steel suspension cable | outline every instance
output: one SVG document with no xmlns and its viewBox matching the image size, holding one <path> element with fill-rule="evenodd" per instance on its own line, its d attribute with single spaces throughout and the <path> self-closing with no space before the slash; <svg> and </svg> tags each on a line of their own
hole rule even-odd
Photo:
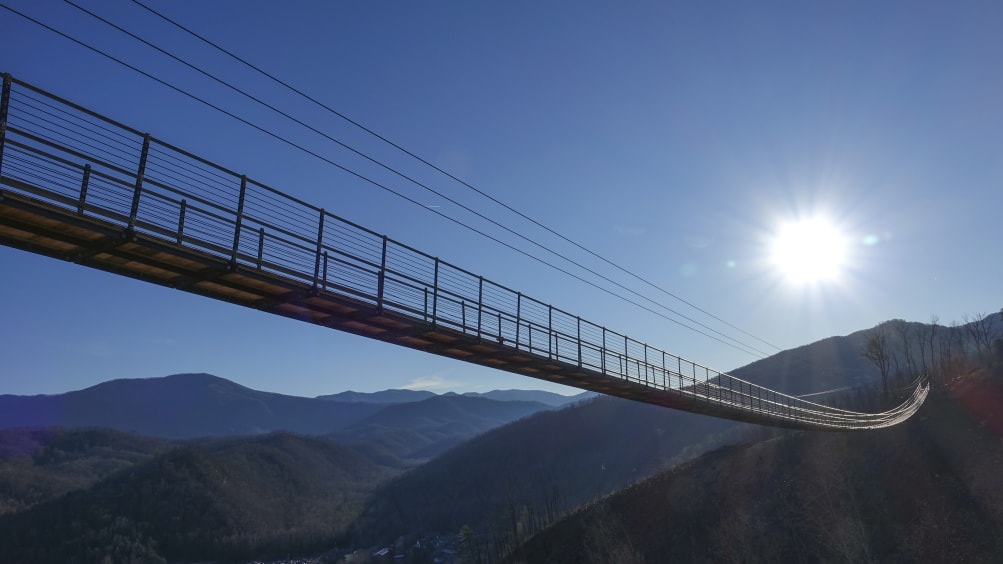
<svg viewBox="0 0 1003 564">
<path fill-rule="evenodd" d="M 378 166 L 519 238 L 609 283 L 650 303 L 735 343 L 753 351 L 762 359 L 769 354 L 711 327 L 634 290 L 555 250 L 485 215 L 429 186 L 366 154 L 249 93 L 226 82 L 214 75 L 165 50 L 69 0 L 63 0 L 68 4 L 102 22 L 229 89 L 267 108 Z"/>
<path fill-rule="evenodd" d="M 779 351 L 780 347 L 744 330 L 671 292 L 628 269 L 623 267 L 498 199 L 488 193 L 465 181 L 373 130 L 266 71 L 150 7 L 137 0 L 132 2 L 255 71 L 345 121 L 454 181 L 572 245 L 653 288 L 731 328 L 747 336 Z"/>
<path fill-rule="evenodd" d="M 399 197 L 414 205 L 418 206 L 524 256 L 543 264 L 590 286 L 678 325 L 752 356 L 760 356 L 758 354 L 688 325 L 632 300 L 532 254 L 516 247 L 472 226 L 428 206 L 362 174 L 341 165 L 318 153 L 236 115 L 214 104 L 163 80 L 85 42 L 69 35 L 0 2 L 0 7 L 9 11 L 89 50 L 107 58 L 162 85 L 273 138 L 339 169 L 348 174 Z M 737 343 L 736 339 L 725 336 Z"/>
</svg>

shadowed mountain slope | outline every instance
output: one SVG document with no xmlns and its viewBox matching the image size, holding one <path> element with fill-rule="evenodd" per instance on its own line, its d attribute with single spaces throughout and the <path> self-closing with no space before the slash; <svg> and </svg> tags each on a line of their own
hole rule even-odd
<svg viewBox="0 0 1003 564">
<path fill-rule="evenodd" d="M 733 376 L 791 395 L 810 394 L 843 387 L 863 385 L 875 381 L 879 376 L 877 368 L 861 355 L 865 339 L 872 329 L 868 329 L 845 336 L 830 337 L 813 343 L 778 353 L 730 372 Z"/>
<path fill-rule="evenodd" d="M 560 410 L 544 412 L 486 433 L 451 450 L 379 488 L 355 531 L 362 542 L 386 542 L 400 535 L 419 531 L 454 533 L 465 524 L 483 531 L 491 529 L 495 520 L 506 515 L 511 505 L 541 514 L 554 514 L 644 477 L 665 466 L 685 448 L 735 426 L 731 422 L 608 397 L 601 397 Z"/>
<path fill-rule="evenodd" d="M 730 421 L 602 396 L 554 412 L 542 413 L 477 437 L 381 487 L 356 530 L 362 539 L 384 541 L 415 531 L 455 532 L 465 524 L 480 532 L 497 529 L 497 522 L 514 508 L 525 508 L 547 520 L 562 511 L 646 477 L 675 461 L 736 439 L 745 427 Z M 737 377 L 800 393 L 845 386 L 848 381 L 876 379 L 876 370 L 859 355 L 863 332 L 846 337 L 834 337 L 777 355 L 730 372 Z"/>
<path fill-rule="evenodd" d="M 514 562 L 647 562 L 670 561 L 760 562 L 775 561 L 989 562 L 1003 560 L 1003 501 L 998 474 L 1003 461 L 1003 383 L 984 375 L 969 378 L 950 392 L 933 393 L 918 416 L 900 426 L 862 434 L 794 433 L 751 445 L 725 448 L 659 475 L 579 511 L 532 538 L 509 559 Z"/>
</svg>

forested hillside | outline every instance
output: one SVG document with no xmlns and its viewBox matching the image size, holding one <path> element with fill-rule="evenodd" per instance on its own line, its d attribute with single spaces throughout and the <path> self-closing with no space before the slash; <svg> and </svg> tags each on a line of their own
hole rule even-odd
<svg viewBox="0 0 1003 564">
<path fill-rule="evenodd" d="M 222 440 L 180 447 L 131 466 L 88 488 L 38 505 L 22 513 L 0 516 L 0 550 L 5 562 L 31 563 L 79 561 L 96 562 L 107 556 L 114 562 L 195 561 L 210 559 L 238 560 L 326 549 L 336 544 L 362 509 L 365 496 L 390 472 L 353 450 L 319 439 L 277 434 L 249 439 Z"/>
<path fill-rule="evenodd" d="M 729 430 L 736 428 L 736 423 L 615 398 L 601 397 L 564 410 L 545 412 L 494 430 L 465 443 L 379 487 L 355 529 L 355 536 L 362 544 L 391 541 L 399 536 L 421 532 L 455 534 L 464 525 L 500 544 L 517 529 L 528 531 L 584 502 L 641 479 L 663 468 L 700 443 L 737 440 Z"/>
<path fill-rule="evenodd" d="M 449 395 L 390 405 L 357 402 L 375 412 L 346 427 L 339 439 L 283 433 L 190 439 L 156 439 L 104 429 L 0 429 L 0 552 L 5 562 L 124 561 L 241 561 L 291 555 L 312 555 L 334 563 L 351 553 L 363 561 L 384 549 L 417 563 L 458 554 L 463 562 L 524 561 L 528 562 L 797 561 L 994 561 L 1002 559 L 1003 501 L 997 473 L 1003 461 L 1003 341 L 994 316 L 984 331 L 891 321 L 865 331 L 799 348 L 787 361 L 772 359 L 733 372 L 750 379 L 769 378 L 771 366 L 784 377 L 805 373 L 805 383 L 837 383 L 801 370 L 825 359 L 857 370 L 869 388 L 843 392 L 846 404 L 862 410 L 898 403 L 895 389 L 917 377 L 926 377 L 934 386 L 926 405 L 907 424 L 865 433 L 789 433 L 608 397 L 599 397 L 553 411 L 538 403 Z M 212 377 L 180 378 L 224 392 L 208 400 L 233 399 L 237 406 L 275 399 Z M 462 439 L 512 420 L 471 440 Z M 142 383 L 128 382 L 134 398 Z M 307 400 L 331 408 L 337 401 Z"/>
<path fill-rule="evenodd" d="M 1003 560 L 1003 493 L 998 472 L 1003 465 L 1003 375 L 984 369 L 958 376 L 949 387 L 935 390 L 918 416 L 899 426 L 867 433 L 784 433 L 763 442 L 721 449 L 579 510 L 510 553 L 510 562 L 666 562 L 670 561 L 761 562 L 993 562 Z M 467 551 L 479 548 L 472 542 Z"/>
<path fill-rule="evenodd" d="M 171 441 L 134 435 L 106 429 L 21 429 L 0 429 L 0 514 L 14 513 L 74 490 L 85 488 L 118 471 L 130 467 L 174 446 Z"/>
</svg>

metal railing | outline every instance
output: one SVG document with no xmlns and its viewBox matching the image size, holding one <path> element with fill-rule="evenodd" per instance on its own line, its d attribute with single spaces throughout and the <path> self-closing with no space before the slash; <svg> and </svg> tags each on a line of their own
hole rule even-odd
<svg viewBox="0 0 1003 564">
<path fill-rule="evenodd" d="M 763 414 L 782 423 L 821 428 L 860 429 L 890 426 L 911 416 L 924 400 L 927 388 L 919 384 L 911 398 L 894 410 L 874 415 L 845 410 L 787 395 L 728 375 L 654 347 L 455 266 L 127 126 L 5 75 L 0 120 L 5 124 L 0 136 L 0 180 L 6 188 L 80 215 L 94 217 L 144 235 L 219 257 L 235 268 L 261 270 L 309 287 L 314 291 L 344 296 L 372 307 L 377 312 L 392 312 L 429 325 L 497 343 L 543 360 L 685 396 L 720 408 Z"/>
</svg>

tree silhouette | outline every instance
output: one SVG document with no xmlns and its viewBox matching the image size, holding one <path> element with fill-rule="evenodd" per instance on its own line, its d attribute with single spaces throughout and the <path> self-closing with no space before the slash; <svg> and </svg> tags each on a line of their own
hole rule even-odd
<svg viewBox="0 0 1003 564">
<path fill-rule="evenodd" d="M 871 333 L 866 339 L 861 354 L 873 363 L 879 370 L 881 374 L 884 394 L 887 399 L 889 391 L 888 384 L 888 378 L 891 362 L 891 353 L 888 336 L 884 325 L 879 324 L 873 329 Z"/>
</svg>

